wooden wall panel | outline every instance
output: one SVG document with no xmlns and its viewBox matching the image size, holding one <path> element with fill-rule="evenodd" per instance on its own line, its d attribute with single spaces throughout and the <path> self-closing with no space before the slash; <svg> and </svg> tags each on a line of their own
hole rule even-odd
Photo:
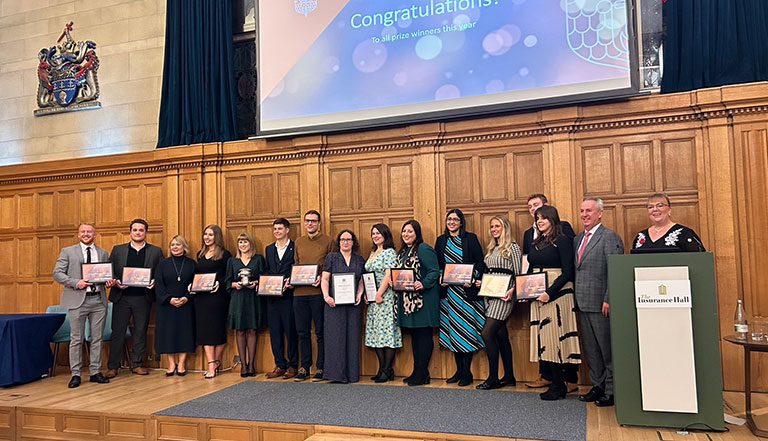
<svg viewBox="0 0 768 441">
<path fill-rule="evenodd" d="M 51 273 L 59 248 L 76 243 L 76 226 L 85 220 L 97 224 L 97 243 L 106 248 L 128 240 L 127 221 L 140 216 L 150 221 L 150 241 L 164 247 L 176 232 L 186 236 L 192 250 L 199 250 L 203 225 L 214 222 L 224 227 L 228 247 L 234 251 L 234 239 L 240 231 L 252 231 L 259 249 L 272 242 L 271 221 L 282 215 L 292 221 L 291 238 L 302 235 L 301 213 L 313 208 L 322 212 L 322 230 L 332 235 L 345 227 L 357 233 L 364 255 L 370 251 L 370 226 L 379 221 L 390 225 L 397 244 L 402 223 L 414 216 L 422 223 L 428 243 L 443 229 L 446 208 L 461 208 L 467 216 L 469 229 L 476 232 L 485 246 L 489 217 L 504 213 L 511 219 L 516 240 L 533 223 L 525 205 L 528 194 L 542 191 L 577 230 L 581 230 L 578 209 L 583 196 L 598 196 L 605 200 L 604 224 L 620 233 L 628 250 L 636 233 L 650 224 L 645 206 L 648 193 L 667 191 L 672 199 L 673 219 L 698 230 L 706 247 L 715 251 L 721 331 L 728 334 L 735 298 L 745 297 L 750 314 L 768 315 L 768 300 L 760 294 L 768 282 L 764 269 L 768 264 L 757 245 L 768 241 L 768 213 L 762 202 L 768 198 L 768 85 L 756 83 L 674 95 L 654 95 L 609 103 L 557 108 L 463 121 L 435 122 L 375 131 L 186 146 L 124 155 L 84 158 L 76 174 L 70 174 L 70 160 L 2 167 L 0 179 L 0 247 L 7 251 L 0 255 L 0 312 L 39 310 L 58 300 L 60 286 L 52 280 Z M 531 379 L 537 372 L 527 360 L 527 307 L 517 307 L 508 323 L 520 380 Z M 732 389 L 741 386 L 738 350 L 722 345 L 725 387 Z M 267 336 L 260 332 L 258 368 L 271 369 Z M 436 376 L 454 369 L 449 355 L 437 351 L 433 363 Z M 409 351 L 403 349 L 395 362 L 399 374 L 409 368 Z M 373 353 L 363 350 L 364 370 L 375 368 Z M 484 356 L 475 359 L 476 377 L 482 376 Z M 190 367 L 202 367 L 202 356 L 191 357 Z M 758 377 L 758 387 L 768 387 L 768 378 Z"/>
</svg>

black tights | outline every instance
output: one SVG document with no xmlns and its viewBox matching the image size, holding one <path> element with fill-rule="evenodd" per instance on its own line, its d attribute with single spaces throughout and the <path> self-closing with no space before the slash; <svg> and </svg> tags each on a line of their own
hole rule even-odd
<svg viewBox="0 0 768 441">
<path fill-rule="evenodd" d="M 394 358 L 395 354 L 395 348 L 383 347 L 385 348 L 375 348 L 375 350 L 379 364 L 379 373 L 387 371 L 392 368 Z"/>
<path fill-rule="evenodd" d="M 244 330 L 236 330 L 236 341 L 241 361 L 242 372 L 254 371 L 254 363 L 256 348 L 257 333 L 256 329 L 246 329 Z"/>
<path fill-rule="evenodd" d="M 414 361 L 414 374 L 429 375 L 428 368 L 429 363 L 434 348 L 434 344 L 431 327 L 422 327 L 420 328 L 411 328 L 411 342 Z"/>
<path fill-rule="evenodd" d="M 512 351 L 507 328 L 505 321 L 487 318 L 482 331 L 482 337 L 486 346 L 485 348 L 489 364 L 489 373 L 488 380 L 493 381 L 498 381 L 498 365 L 499 355 L 501 355 L 502 362 L 504 369 L 504 378 L 510 380 L 514 379 Z"/>
</svg>

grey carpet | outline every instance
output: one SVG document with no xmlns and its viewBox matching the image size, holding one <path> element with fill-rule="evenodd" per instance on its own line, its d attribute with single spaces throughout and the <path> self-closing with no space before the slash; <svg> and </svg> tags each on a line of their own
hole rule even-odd
<svg viewBox="0 0 768 441">
<path fill-rule="evenodd" d="M 157 415 L 188 417 L 346 426 L 403 430 L 565 441 L 586 440 L 586 406 L 573 395 L 564 400 L 545 402 L 539 399 L 538 393 L 502 390 L 482 391 L 467 389 L 371 385 L 351 385 L 303 382 L 245 381 L 221 390 L 157 412 Z"/>
</svg>

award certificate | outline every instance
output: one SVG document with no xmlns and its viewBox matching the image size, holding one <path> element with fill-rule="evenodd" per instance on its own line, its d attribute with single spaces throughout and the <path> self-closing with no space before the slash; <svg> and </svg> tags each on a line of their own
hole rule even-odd
<svg viewBox="0 0 768 441">
<path fill-rule="evenodd" d="M 378 287 L 375 278 L 375 274 L 371 272 L 367 272 L 362 274 L 363 282 L 365 288 L 365 292 L 366 298 L 370 303 L 375 303 L 376 294 Z"/>
<path fill-rule="evenodd" d="M 400 291 L 415 291 L 414 284 L 416 280 L 415 277 L 415 271 L 411 268 L 392 268 L 391 270 L 392 286 L 393 290 Z"/>
<path fill-rule="evenodd" d="M 332 273 L 332 289 L 334 301 L 336 305 L 345 305 L 354 304 L 356 295 L 355 277 L 355 273 Z"/>
<path fill-rule="evenodd" d="M 512 275 L 510 274 L 484 273 L 482 278 L 480 290 L 478 294 L 480 296 L 500 298 L 504 297 L 509 288 L 510 283 L 512 279 Z"/>
<path fill-rule="evenodd" d="M 216 273 L 206 273 L 202 274 L 195 274 L 192 283 L 191 292 L 211 292 L 215 286 L 216 280 Z"/>
<path fill-rule="evenodd" d="M 151 282 L 151 268 L 124 267 L 121 283 L 124 285 L 131 287 L 141 287 L 145 288 L 149 286 Z"/>
<path fill-rule="evenodd" d="M 533 300 L 546 292 L 547 284 L 547 273 L 544 272 L 521 275 L 516 276 L 517 300 Z"/>
<path fill-rule="evenodd" d="M 318 274 L 318 264 L 312 264 L 302 265 L 297 264 L 292 266 L 290 281 L 290 285 L 297 286 L 309 286 L 314 285 Z"/>
<path fill-rule="evenodd" d="M 259 280 L 257 295 L 272 296 L 283 296 L 284 277 L 281 275 L 260 275 Z"/>
<path fill-rule="evenodd" d="M 108 263 L 86 263 L 82 264 L 82 270 L 83 280 L 90 283 L 97 284 L 105 283 L 113 278 L 113 272 L 112 263 L 106 262 Z"/>
<path fill-rule="evenodd" d="M 474 264 L 468 264 L 446 263 L 443 273 L 442 283 L 450 285 L 458 285 L 471 284 L 473 280 Z"/>
</svg>

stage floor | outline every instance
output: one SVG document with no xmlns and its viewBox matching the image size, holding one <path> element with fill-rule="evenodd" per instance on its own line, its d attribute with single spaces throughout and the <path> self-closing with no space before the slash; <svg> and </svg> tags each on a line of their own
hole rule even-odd
<svg viewBox="0 0 768 441">
<path fill-rule="evenodd" d="M 56 377 L 43 379 L 25 385 L 0 388 L 0 440 L 100 440 L 206 440 L 301 441 L 315 434 L 323 434 L 323 440 L 337 435 L 340 440 L 353 435 L 366 435 L 437 441 L 467 441 L 498 440 L 502 438 L 315 425 L 252 422 L 231 420 L 195 419 L 151 415 L 156 412 L 232 385 L 243 380 L 237 372 L 225 372 L 211 380 L 204 380 L 201 373 L 191 372 L 185 377 L 164 377 L 164 370 L 153 370 L 149 376 L 132 375 L 128 370 L 121 370 L 120 375 L 106 385 L 85 382 L 77 389 L 67 389 L 69 377 L 61 367 Z M 630 441 L 686 440 L 707 441 L 707 435 L 714 441 L 758 441 L 746 426 L 726 425 L 731 432 L 719 433 L 696 432 L 690 435 L 680 435 L 669 429 L 622 427 L 616 423 L 613 408 L 598 408 L 590 404 L 587 408 L 587 441 L 623 440 Z M 725 410 L 734 415 L 744 417 L 744 393 L 725 392 Z M 768 426 L 768 394 L 754 394 L 753 399 L 754 412 L 762 426 Z M 459 387 L 437 379 L 427 387 Z M 515 391 L 532 391 L 521 384 Z M 266 380 L 262 374 L 255 378 L 261 381 L 284 381 Z M 387 385 L 403 385 L 397 379 Z M 367 378 L 361 383 L 371 383 Z M 589 389 L 582 387 L 582 393 Z"/>
</svg>

